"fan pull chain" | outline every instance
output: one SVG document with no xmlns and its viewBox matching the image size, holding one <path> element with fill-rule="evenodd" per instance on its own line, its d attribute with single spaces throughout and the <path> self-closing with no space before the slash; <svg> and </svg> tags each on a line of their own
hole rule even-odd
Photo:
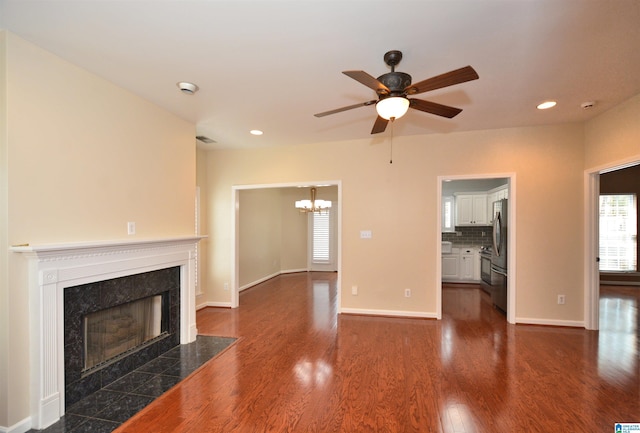
<svg viewBox="0 0 640 433">
<path fill-rule="evenodd" d="M 390 162 L 388 163 L 392 164 L 393 163 L 392 158 L 393 160 L 393 139 L 394 123 L 395 117 L 391 117 L 390 119 L 391 123 L 391 130 L 390 149 Z"/>
</svg>

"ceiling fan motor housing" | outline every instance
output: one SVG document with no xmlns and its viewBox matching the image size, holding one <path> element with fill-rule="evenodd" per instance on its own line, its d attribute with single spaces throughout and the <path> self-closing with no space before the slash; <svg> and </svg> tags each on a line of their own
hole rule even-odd
<svg viewBox="0 0 640 433">
<path fill-rule="evenodd" d="M 407 87 L 411 85 L 412 78 L 411 75 L 401 72 L 389 72 L 378 77 L 377 80 L 386 86 L 390 91 L 389 96 L 398 96 L 402 95 Z M 387 92 L 382 91 L 378 91 L 378 94 L 381 96 Z"/>
</svg>

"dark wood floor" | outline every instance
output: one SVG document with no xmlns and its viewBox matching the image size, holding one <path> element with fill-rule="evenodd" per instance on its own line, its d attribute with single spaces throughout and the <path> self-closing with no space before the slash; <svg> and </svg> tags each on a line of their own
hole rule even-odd
<svg viewBox="0 0 640 433">
<path fill-rule="evenodd" d="M 236 343 L 126 423 L 117 432 L 521 432 L 614 432 L 614 422 L 640 422 L 640 377 L 638 335 L 638 295 L 603 295 L 601 332 L 569 328 L 511 325 L 491 306 L 486 295 L 477 288 L 459 287 L 443 289 L 443 321 L 336 315 L 336 273 L 305 273 L 280 276 L 242 293 L 238 310 L 208 308 L 197 312 L 198 329 L 201 334 L 240 337 Z"/>
</svg>

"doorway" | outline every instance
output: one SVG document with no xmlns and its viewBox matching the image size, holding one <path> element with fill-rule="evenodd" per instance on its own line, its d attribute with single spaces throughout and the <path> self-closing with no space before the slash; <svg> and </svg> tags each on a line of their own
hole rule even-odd
<svg viewBox="0 0 640 433">
<path fill-rule="evenodd" d="M 263 234 L 268 238 L 263 244 L 268 251 L 270 249 L 268 236 L 272 236 L 269 224 L 264 224 L 259 216 L 254 218 L 252 223 L 246 224 L 244 212 L 262 212 L 261 203 L 281 196 L 281 209 L 287 209 L 287 215 L 294 214 L 288 217 L 306 221 L 306 215 L 299 215 L 294 206 L 295 200 L 306 198 L 309 186 L 317 186 L 321 185 L 335 192 L 336 199 L 333 208 L 335 227 L 335 251 L 333 257 L 333 267 L 338 273 L 337 289 L 338 293 L 337 304 L 338 311 L 340 310 L 341 264 L 341 198 L 342 190 L 340 181 L 323 181 L 313 182 L 278 184 L 263 184 L 236 186 L 232 186 L 232 198 L 234 205 L 232 225 L 232 253 L 233 261 L 231 265 L 231 307 L 236 309 L 239 305 L 239 292 L 244 288 L 282 273 L 291 272 L 299 272 L 311 270 L 306 266 L 306 261 L 293 269 L 289 263 L 279 263 L 280 258 L 277 253 L 270 255 L 267 261 L 259 259 L 260 251 L 255 254 L 243 254 L 248 248 L 252 248 L 251 242 L 247 243 L 247 235 L 241 240 L 241 222 L 244 227 L 250 227 L 250 232 Z M 288 225 L 286 221 L 280 222 L 278 218 L 280 210 L 276 206 L 271 208 L 271 221 L 275 221 L 276 225 L 283 225 L 283 234 L 287 231 Z M 240 206 L 242 194 L 253 197 L 253 210 L 247 210 L 247 206 Z M 254 270 L 252 266 L 256 264 L 264 268 L 253 275 L 241 275 L 241 267 Z M 281 248 L 287 248 L 285 236 L 281 240 L 285 245 Z M 305 225 L 303 236 L 306 240 L 307 230 Z M 257 261 L 247 263 L 253 258 L 258 257 Z M 299 254 L 305 254 L 306 248 Z M 288 256 L 298 254 L 294 252 Z M 302 195 L 294 199 L 298 195 Z"/>
<path fill-rule="evenodd" d="M 506 216 L 509 222 L 507 241 L 506 269 L 508 270 L 506 281 L 506 301 L 505 306 L 507 321 L 515 324 L 515 262 L 516 216 L 515 173 L 498 174 L 490 174 L 455 176 L 438 176 L 438 207 L 441 211 L 437 218 L 439 238 L 437 244 L 437 254 L 436 275 L 438 287 L 442 285 L 443 281 L 456 282 L 455 272 L 451 272 L 453 261 L 463 262 L 464 274 L 457 274 L 459 282 L 463 282 L 471 278 L 472 282 L 481 279 L 481 267 L 479 249 L 493 244 L 492 235 L 493 227 L 492 221 L 493 203 L 501 198 L 509 199 Z M 437 318 L 442 319 L 442 289 L 437 292 Z M 451 253 L 443 252 L 443 245 L 452 247 Z M 456 244 L 464 248 L 462 250 L 454 248 Z M 469 260 L 473 261 L 473 265 L 469 265 Z M 462 253 L 467 253 L 465 258 Z"/>
<path fill-rule="evenodd" d="M 634 159 L 627 162 L 621 162 L 585 171 L 586 211 L 585 237 L 586 241 L 584 260 L 585 266 L 585 329 L 600 330 L 601 301 L 599 260 L 600 252 L 600 232 L 599 228 L 600 222 L 600 212 L 601 176 L 608 176 L 613 173 L 633 168 L 635 171 L 640 164 L 640 160 Z M 604 192 L 608 191 L 609 187 L 605 185 Z"/>
</svg>

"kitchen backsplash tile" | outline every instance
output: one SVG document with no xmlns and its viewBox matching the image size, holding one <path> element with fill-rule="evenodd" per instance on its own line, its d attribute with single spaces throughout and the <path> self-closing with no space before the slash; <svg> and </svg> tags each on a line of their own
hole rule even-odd
<svg viewBox="0 0 640 433">
<path fill-rule="evenodd" d="M 442 241 L 447 241 L 452 242 L 453 246 L 490 246 L 492 243 L 492 234 L 493 230 L 492 226 L 471 227 L 469 226 L 456 226 L 455 232 L 442 232 Z"/>
</svg>

